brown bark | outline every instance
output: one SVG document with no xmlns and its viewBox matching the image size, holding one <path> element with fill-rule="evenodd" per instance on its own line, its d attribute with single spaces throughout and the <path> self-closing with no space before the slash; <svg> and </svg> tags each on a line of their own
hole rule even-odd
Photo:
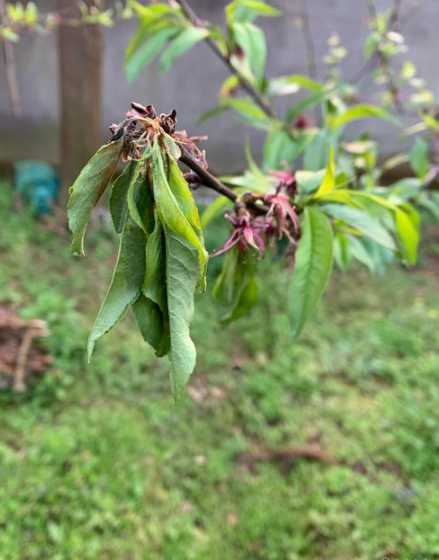
<svg viewBox="0 0 439 560">
<path fill-rule="evenodd" d="M 58 36 L 59 54 L 59 78 L 61 135 L 60 150 L 60 169 L 62 188 L 61 203 L 65 203 L 68 189 L 85 163 L 101 144 L 102 53 L 103 49 L 103 36 L 101 27 L 92 25 L 81 25 L 73 27 L 68 25 L 60 27 Z M 71 0 L 58 0 L 58 9 L 63 11 L 76 9 Z M 91 0 L 87 0 L 86 4 L 92 4 Z M 78 16 L 72 12 L 72 17 Z"/>
</svg>

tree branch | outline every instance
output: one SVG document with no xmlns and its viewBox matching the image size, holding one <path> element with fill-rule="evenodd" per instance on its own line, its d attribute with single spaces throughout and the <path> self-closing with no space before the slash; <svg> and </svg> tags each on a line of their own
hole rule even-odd
<svg viewBox="0 0 439 560">
<path fill-rule="evenodd" d="M 203 184 L 220 194 L 226 197 L 235 203 L 238 199 L 238 195 L 225 185 L 216 177 L 197 163 L 183 148 L 182 150 L 182 154 L 180 161 L 197 174 Z"/>
<path fill-rule="evenodd" d="M 310 22 L 309 15 L 306 3 L 306 0 L 300 0 L 300 18 L 302 31 L 305 44 L 308 72 L 311 78 L 315 79 L 317 78 L 317 74 L 316 51 L 313 37 Z"/>
<path fill-rule="evenodd" d="M 270 105 L 264 98 L 244 76 L 239 71 L 232 63 L 229 56 L 226 56 L 219 48 L 215 42 L 208 36 L 205 40 L 206 43 L 218 58 L 226 65 L 230 72 L 236 76 L 240 85 L 250 96 L 254 101 L 264 112 L 269 118 L 275 118 L 276 116 Z M 207 23 L 200 19 L 186 0 L 175 0 L 181 8 L 184 14 L 195 27 L 205 27 Z"/>
<path fill-rule="evenodd" d="M 266 214 L 269 210 L 269 209 L 260 198 L 251 193 L 247 193 L 240 197 L 231 189 L 222 183 L 218 178 L 213 175 L 206 169 L 199 165 L 180 144 L 180 147 L 182 154 L 179 160 L 198 175 L 202 184 L 207 187 L 224 196 L 230 200 L 235 204 L 240 203 L 244 206 L 251 209 L 257 214 Z"/>
<path fill-rule="evenodd" d="M 11 105 L 13 115 L 16 117 L 21 115 L 21 105 L 18 85 L 16 68 L 14 48 L 11 42 L 5 39 L 2 42 L 3 57 L 5 66 L 7 83 Z M 0 21 L 3 22 L 6 14 L 5 0 L 0 0 Z"/>
</svg>

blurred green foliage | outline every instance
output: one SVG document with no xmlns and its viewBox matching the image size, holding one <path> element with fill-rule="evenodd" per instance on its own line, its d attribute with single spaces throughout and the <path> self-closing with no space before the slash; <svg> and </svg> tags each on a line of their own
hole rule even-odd
<svg viewBox="0 0 439 560">
<path fill-rule="evenodd" d="M 360 270 L 349 277 L 336 274 L 324 302 L 302 338 L 293 345 L 282 306 L 286 275 L 278 263 L 266 265 L 263 276 L 266 285 L 261 306 L 250 315 L 225 329 L 216 322 L 215 309 L 206 297 L 199 299 L 193 334 L 199 349 L 197 373 L 192 377 L 187 400 L 176 407 L 170 397 L 166 375 L 167 364 L 159 361 L 137 335 L 131 318 L 99 344 L 92 366 L 86 367 L 84 350 L 92 319 L 105 290 L 114 258 L 107 235 L 92 228 L 88 246 L 94 257 L 81 262 L 69 256 L 69 242 L 12 209 L 8 189 L 0 185 L 0 241 L 2 301 L 16 304 L 23 316 L 46 319 L 52 334 L 45 342 L 54 357 L 53 369 L 23 396 L 0 392 L 0 556 L 1 560 L 80 559 L 210 560 L 381 559 L 387 555 L 406 560 L 439 558 L 439 383 L 439 295 L 437 291 L 437 247 L 433 247 L 436 269 L 425 254 L 418 269 L 409 273 L 395 268 L 375 279 Z M 316 441 L 340 462 L 334 466 L 298 460 L 288 472 L 273 463 L 260 463 L 250 471 L 237 461 L 237 454 L 264 445 L 273 448 L 290 447 Z M 214 227 L 208 246 L 219 246 L 223 233 Z"/>
</svg>

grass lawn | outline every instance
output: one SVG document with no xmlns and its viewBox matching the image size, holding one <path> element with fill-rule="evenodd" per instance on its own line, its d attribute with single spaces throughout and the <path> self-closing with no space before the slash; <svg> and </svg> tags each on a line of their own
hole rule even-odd
<svg viewBox="0 0 439 560">
<path fill-rule="evenodd" d="M 68 237 L 60 237 L 12 209 L 4 185 L 0 190 L 0 300 L 16 306 L 23 317 L 46 319 L 52 334 L 45 342 L 55 361 L 47 375 L 22 397 L 0 391 L 0 560 L 106 560 L 370 560 L 388 558 L 415 560 L 439 559 L 439 304 L 437 255 L 424 256 L 417 270 L 392 269 L 384 276 L 373 278 L 364 271 L 335 276 L 319 312 L 298 343 L 291 342 L 284 306 L 287 277 L 277 265 L 264 270 L 264 300 L 251 316 L 228 327 L 220 326 L 208 296 L 199 299 L 193 332 L 200 357 L 185 402 L 175 407 L 170 396 L 167 362 L 157 360 L 136 333 L 130 316 L 99 343 L 92 366 L 86 366 L 85 351 L 87 335 L 111 274 L 114 238 L 97 228 L 89 234 L 88 258 L 80 260 L 70 257 Z M 258 450 L 310 445 L 318 445 L 335 460 L 333 464 L 300 459 L 287 464 L 272 459 L 252 464 L 242 458 Z"/>
</svg>

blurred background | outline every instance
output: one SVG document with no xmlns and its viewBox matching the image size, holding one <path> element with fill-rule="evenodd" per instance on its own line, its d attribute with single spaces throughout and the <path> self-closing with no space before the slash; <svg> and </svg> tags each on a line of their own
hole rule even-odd
<svg viewBox="0 0 439 560">
<path fill-rule="evenodd" d="M 331 560 L 400 558 L 410 560 L 439 558 L 439 291 L 439 227 L 430 217 L 425 219 L 419 263 L 410 271 L 394 264 L 375 276 L 358 267 L 348 274 L 336 273 L 317 313 L 298 342 L 292 343 L 284 310 L 287 274 L 280 263 L 265 265 L 262 303 L 251 315 L 226 328 L 219 324 L 210 296 L 199 297 L 192 335 L 198 347 L 198 363 L 184 402 L 176 406 L 170 397 L 167 362 L 157 359 L 136 332 L 130 315 L 100 343 L 91 366 L 86 364 L 85 350 L 88 333 L 111 276 L 116 242 L 106 211 L 98 207 L 90 227 L 87 259 L 71 258 L 64 206 L 66 188 L 96 148 L 108 137 L 108 125 L 121 121 L 132 100 L 153 104 L 161 111 L 177 110 L 179 128 L 209 136 L 205 145 L 211 167 L 225 174 L 244 169 L 244 143 L 249 137 L 256 158 L 261 154 L 263 138 L 227 113 L 200 125 L 198 116 L 215 105 L 219 86 L 228 74 L 203 44 L 183 56 L 171 73 L 163 74 L 153 64 L 132 84 L 125 79 L 124 51 L 136 27 L 134 19 L 119 19 L 114 26 L 55 26 L 50 32 L 25 31 L 0 63 L 0 559 L 144 559 Z M 276 0 L 284 16 L 261 22 L 268 38 L 268 75 L 300 73 L 323 79 L 328 38 L 336 31 L 348 53 L 343 62 L 347 77 L 358 72 L 367 30 L 367 0 Z M 415 65 L 433 93 L 438 94 L 439 0 L 401 1 L 403 33 Z M 405 141 L 393 129 L 370 123 L 385 155 L 399 153 Z M 191 0 L 199 15 L 216 23 L 223 23 L 224 0 Z M 35 2 L 42 13 L 73 14 L 78 4 L 72 0 Z M 217 222 L 206 232 L 208 248 L 214 249 L 228 232 Z M 213 260 L 209 275 L 214 279 L 219 267 Z M 378 3 L 380 9 L 393 6 L 391 0 Z"/>
</svg>

